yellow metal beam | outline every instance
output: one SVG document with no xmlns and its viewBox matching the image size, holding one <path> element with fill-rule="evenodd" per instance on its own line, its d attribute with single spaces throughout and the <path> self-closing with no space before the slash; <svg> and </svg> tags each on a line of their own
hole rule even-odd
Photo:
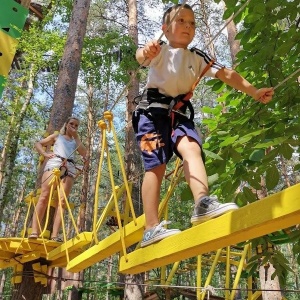
<svg viewBox="0 0 300 300">
<path fill-rule="evenodd" d="M 49 252 L 47 256 L 47 260 L 55 260 L 61 257 L 66 255 L 66 251 L 70 252 L 69 253 L 77 250 L 88 244 L 92 241 L 92 233 L 90 232 L 82 232 L 82 233 L 60 245 L 60 246 Z"/>
<path fill-rule="evenodd" d="M 86 250 L 68 263 L 66 270 L 72 272 L 79 272 L 88 267 L 118 252 L 122 251 L 122 246 L 120 240 L 120 230 L 115 232 L 101 241 L 97 244 Z M 144 229 L 144 215 L 136 219 L 136 226 L 133 221 L 127 225 L 123 227 L 126 247 L 128 247 L 140 241 L 142 237 Z"/>
<path fill-rule="evenodd" d="M 139 273 L 192 257 L 231 245 L 232 245 L 274 232 L 300 223 L 300 183 L 277 193 L 217 218 L 198 225 L 188 229 L 176 235 L 167 238 L 159 242 L 137 250 L 127 255 L 127 261 L 121 256 L 119 272 L 129 274 L 134 274 Z"/>
<path fill-rule="evenodd" d="M 53 267 L 51 268 L 58 267 L 65 268 L 68 263 L 68 261 L 66 255 L 64 255 L 55 260 L 52 260 L 49 265 L 49 266 Z M 82 251 L 80 248 L 78 251 L 74 251 L 69 253 L 69 260 L 71 260 L 78 256 Z"/>
</svg>

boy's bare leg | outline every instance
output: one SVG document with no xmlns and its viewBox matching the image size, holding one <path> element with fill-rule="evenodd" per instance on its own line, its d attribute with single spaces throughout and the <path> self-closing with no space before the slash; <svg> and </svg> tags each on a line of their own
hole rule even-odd
<svg viewBox="0 0 300 300">
<path fill-rule="evenodd" d="M 145 216 L 145 229 L 149 229 L 159 224 L 158 213 L 159 202 L 160 196 L 160 191 L 163 178 L 165 171 L 167 165 L 163 164 L 145 172 L 145 174 L 142 186 L 142 193 L 143 205 Z"/>
<path fill-rule="evenodd" d="M 207 175 L 203 161 L 201 155 L 201 151 L 200 147 L 197 142 L 187 136 L 183 136 L 177 143 L 177 150 L 181 155 L 183 160 L 183 164 L 184 172 L 186 180 L 190 187 L 194 197 L 194 201 L 196 201 L 202 197 L 208 195 L 208 186 Z"/>
</svg>

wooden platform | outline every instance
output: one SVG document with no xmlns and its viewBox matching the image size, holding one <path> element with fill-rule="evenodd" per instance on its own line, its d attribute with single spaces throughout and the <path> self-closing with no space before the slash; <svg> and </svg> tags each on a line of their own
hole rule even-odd
<svg viewBox="0 0 300 300">
<path fill-rule="evenodd" d="M 159 242 L 137 250 L 127 255 L 128 262 L 121 256 L 119 271 L 126 274 L 134 274 L 139 273 L 192 257 L 231 245 L 232 245 L 271 233 L 300 223 L 300 183 L 280 192 L 219 217 L 188 229 L 178 234 L 165 239 Z"/>
</svg>

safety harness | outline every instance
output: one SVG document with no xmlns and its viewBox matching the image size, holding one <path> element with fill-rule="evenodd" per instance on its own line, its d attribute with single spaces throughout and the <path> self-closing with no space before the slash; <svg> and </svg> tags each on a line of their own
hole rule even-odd
<svg viewBox="0 0 300 300">
<path fill-rule="evenodd" d="M 172 128 L 174 129 L 175 119 L 175 114 L 182 114 L 180 111 L 185 105 L 188 106 L 191 112 L 190 118 L 192 121 L 193 119 L 194 118 L 191 119 L 191 116 L 194 117 L 194 111 L 191 103 L 190 100 L 192 98 L 194 90 L 200 81 L 201 79 L 213 64 L 215 60 L 211 60 L 206 66 L 202 72 L 192 86 L 191 90 L 186 94 L 185 95 L 183 98 L 176 102 L 174 102 L 174 105 L 169 109 L 171 121 Z M 175 97 L 174 101 L 176 99 Z"/>
<path fill-rule="evenodd" d="M 67 165 L 66 163 L 69 162 L 75 165 L 75 161 L 73 159 L 61 157 L 61 156 L 56 154 L 56 157 L 60 158 L 62 160 L 62 164 L 60 165 L 59 169 L 61 173 L 60 179 L 63 179 L 69 175 Z"/>
<path fill-rule="evenodd" d="M 165 114 L 166 109 L 168 114 L 171 119 L 171 124 L 173 131 L 176 126 L 175 117 L 177 115 L 187 118 L 192 121 L 194 117 L 194 110 L 190 100 L 196 87 L 201 79 L 213 64 L 215 60 L 211 60 L 206 66 L 193 84 L 191 89 L 188 93 L 179 95 L 175 97 L 169 97 L 162 94 L 158 92 L 158 89 L 154 88 L 145 89 L 141 95 L 134 98 L 135 103 L 138 100 L 137 110 L 143 110 L 151 112 L 151 110 L 155 109 L 157 114 L 160 110 L 164 111 L 163 114 Z M 185 113 L 188 107 L 190 114 L 189 118 Z"/>
</svg>

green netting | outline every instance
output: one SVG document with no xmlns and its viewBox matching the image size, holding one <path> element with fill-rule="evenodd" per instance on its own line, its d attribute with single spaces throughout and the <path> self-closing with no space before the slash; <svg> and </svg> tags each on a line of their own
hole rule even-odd
<svg viewBox="0 0 300 300">
<path fill-rule="evenodd" d="M 1 0 L 0 3 L 0 30 L 4 32 L 10 36 L 14 38 L 19 38 L 21 35 L 26 19 L 28 15 L 28 9 L 27 9 L 23 6 L 12 0 Z"/>
<path fill-rule="evenodd" d="M 2 93 L 4 89 L 6 81 L 6 78 L 5 77 L 0 75 L 0 99 L 2 97 Z"/>
</svg>

